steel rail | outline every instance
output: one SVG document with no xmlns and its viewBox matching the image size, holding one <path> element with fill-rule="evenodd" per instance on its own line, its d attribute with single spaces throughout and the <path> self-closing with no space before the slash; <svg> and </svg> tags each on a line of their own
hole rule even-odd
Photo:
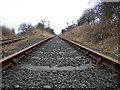
<svg viewBox="0 0 120 90">
<path fill-rule="evenodd" d="M 75 47 L 86 54 L 86 56 L 88 56 L 96 60 L 95 65 L 95 66 L 102 67 L 100 66 L 104 65 L 108 67 L 120 75 L 120 61 L 113 58 L 105 55 L 96 51 L 93 50 L 84 46 L 74 42 L 65 38 L 61 37 L 58 37 L 61 39 L 68 42 L 68 43 L 73 44 L 71 45 Z"/>
<path fill-rule="evenodd" d="M 16 38 L 8 38 L 10 39 L 6 39 L 0 40 L 1 41 L 7 41 L 15 39 L 18 39 Z"/>
<path fill-rule="evenodd" d="M 33 51 L 39 47 L 44 43 L 49 40 L 53 38 L 53 37 L 50 38 L 48 38 L 39 42 L 34 44 L 34 45 L 28 47 L 18 52 L 4 58 L 0 60 L 0 66 L 2 66 L 2 69 L 1 67 L 0 71 L 2 71 L 10 66 L 14 67 L 18 67 L 22 65 L 20 62 L 17 61 L 27 56 L 28 54 L 29 56 L 29 53 Z"/>
<path fill-rule="evenodd" d="M 7 41 L 1 42 L 0 45 L 4 45 L 16 42 L 21 40 L 26 39 L 26 37 L 22 37 L 24 38 L 15 39 Z"/>
</svg>

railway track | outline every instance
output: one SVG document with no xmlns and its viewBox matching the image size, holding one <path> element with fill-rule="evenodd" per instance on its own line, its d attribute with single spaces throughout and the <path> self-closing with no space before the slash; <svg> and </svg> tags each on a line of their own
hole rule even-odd
<svg viewBox="0 0 120 90">
<path fill-rule="evenodd" d="M 3 40 L 0 40 L 0 45 L 5 45 L 10 44 L 15 42 L 20 41 L 26 38 L 27 37 L 22 37 L 24 38 L 15 38 Z"/>
<path fill-rule="evenodd" d="M 8 38 L 10 39 L 6 39 L 0 40 L 1 41 L 7 41 L 15 39 L 18 39 L 16 38 Z"/>
<path fill-rule="evenodd" d="M 95 63 L 94 61 L 95 64 L 94 65 L 98 66 L 96 67 L 101 67 L 102 65 L 106 65 L 104 66 L 108 67 L 119 74 L 120 76 L 120 60 L 117 60 L 108 56 L 105 55 L 91 49 L 84 46 L 78 44 L 74 42 L 64 38 L 60 38 L 66 41 L 71 44 L 72 44 L 72 46 L 76 48 L 80 51 L 86 54 L 84 55 L 92 58 L 95 59 Z"/>
<path fill-rule="evenodd" d="M 112 72 L 109 68 L 110 68 L 119 74 L 119 68 L 120 62 L 116 60 L 106 57 L 108 56 L 105 57 L 97 52 L 91 50 L 66 39 L 62 38 L 54 37 L 56 38 L 49 38 L 41 41 L 21 51 L 0 60 L 0 64 L 2 64 L 2 69 L 0 70 L 4 72 L 3 73 L 2 77 L 3 77 L 2 83 L 2 87 L 5 88 L 45 88 L 49 89 L 54 88 L 119 88 L 120 82 L 119 75 L 116 74 Z M 108 66 L 110 67 L 108 68 L 97 68 L 91 65 L 94 60 L 96 60 L 96 65 L 99 67 L 103 65 Z M 112 63 L 114 63 L 114 67 L 113 65 L 112 68 L 108 65 L 105 64 L 109 64 Z M 30 56 L 29 54 L 33 51 L 36 51 Z M 106 60 L 111 63 L 107 63 L 105 61 L 105 60 Z M 11 66 L 15 68 L 7 68 Z M 71 44 L 66 43 L 66 41 L 70 43 L 72 44 L 70 45 Z M 83 53 L 79 52 L 81 51 L 85 53 Z M 86 57 L 89 56 L 93 58 Z M 74 46 L 74 47 L 71 47 L 71 45 Z M 26 56 L 27 54 L 28 58 Z M 27 58 L 22 58 L 25 57 Z"/>
</svg>

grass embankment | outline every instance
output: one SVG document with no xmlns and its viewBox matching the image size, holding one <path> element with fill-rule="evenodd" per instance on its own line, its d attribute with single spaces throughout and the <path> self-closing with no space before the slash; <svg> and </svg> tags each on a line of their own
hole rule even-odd
<svg viewBox="0 0 120 90">
<path fill-rule="evenodd" d="M 15 38 L 15 35 L 13 31 L 5 26 L 0 26 L 0 40 L 8 39 L 11 38 Z"/>
<path fill-rule="evenodd" d="M 23 37 L 34 38 L 46 38 L 54 36 L 54 35 L 46 31 L 43 31 L 39 29 L 34 29 L 29 32 L 27 32 L 23 34 L 19 34 L 15 35 L 14 31 L 13 31 L 9 28 L 8 28 L 5 26 L 0 26 L 0 40 L 8 39 L 18 37 L 18 38 L 21 37 L 19 38 Z"/>
<path fill-rule="evenodd" d="M 88 46 L 100 49 L 106 52 L 114 54 L 117 56 L 119 56 L 120 54 L 118 52 L 118 44 L 119 46 L 118 42 L 119 38 L 118 40 L 118 29 L 119 31 L 118 23 L 120 22 L 115 21 L 117 22 L 107 23 L 98 23 L 86 25 L 78 26 L 73 29 L 62 34 L 61 36 L 69 39 L 75 40 Z"/>
<path fill-rule="evenodd" d="M 38 38 L 47 38 L 55 36 L 55 35 L 52 34 L 46 31 L 38 30 L 40 29 L 36 29 L 32 31 L 33 35 L 32 37 L 36 38 L 40 37 Z"/>
<path fill-rule="evenodd" d="M 39 29 L 34 29 L 30 32 L 26 32 L 25 34 L 21 34 L 17 35 L 20 37 L 21 36 L 28 37 L 29 39 L 34 38 L 47 38 L 55 36 L 55 35 L 52 34 L 46 31 L 43 31 Z"/>
<path fill-rule="evenodd" d="M 26 37 L 28 38 L 25 39 L 18 42 L 24 42 L 33 38 L 47 38 L 55 36 L 55 35 L 52 34 L 48 32 L 37 29 L 32 30 L 31 32 L 27 32 L 23 34 L 19 34 L 15 36 L 19 38 Z M 13 43 L 13 44 L 2 46 L 2 51 L 9 52 L 13 49 L 15 49 L 16 48 L 18 43 Z"/>
</svg>

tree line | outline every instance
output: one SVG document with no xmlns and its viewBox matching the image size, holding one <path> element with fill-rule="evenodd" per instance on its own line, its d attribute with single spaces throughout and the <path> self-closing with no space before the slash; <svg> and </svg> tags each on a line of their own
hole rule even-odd
<svg viewBox="0 0 120 90">
<path fill-rule="evenodd" d="M 21 23 L 19 26 L 18 31 L 23 34 L 23 33 L 27 33 L 27 34 L 32 32 L 32 30 L 36 29 L 40 29 L 40 30 L 49 32 L 50 33 L 55 34 L 54 31 L 50 26 L 50 24 L 48 20 L 48 25 L 48 26 L 44 24 L 47 23 L 47 22 L 43 20 L 39 20 L 41 21 L 39 22 L 34 26 L 32 24 L 26 23 Z"/>
<path fill-rule="evenodd" d="M 98 2 L 100 3 L 96 4 L 97 5 L 93 8 L 86 9 L 83 13 L 81 17 L 77 20 L 77 24 L 75 25 L 71 25 L 66 28 L 67 29 L 62 29 L 62 33 L 63 33 L 68 30 L 70 30 L 76 26 L 80 26 L 84 24 L 91 24 L 95 22 L 99 22 L 99 23 L 103 22 L 107 23 L 112 22 L 116 20 L 120 20 L 120 2 Z"/>
</svg>

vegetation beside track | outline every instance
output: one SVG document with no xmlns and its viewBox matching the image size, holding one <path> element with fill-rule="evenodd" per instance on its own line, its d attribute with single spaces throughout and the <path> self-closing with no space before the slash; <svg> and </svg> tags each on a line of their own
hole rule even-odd
<svg viewBox="0 0 120 90">
<path fill-rule="evenodd" d="M 14 29 L 7 28 L 7 26 L 0 26 L 0 40 L 8 39 L 11 38 L 15 38 L 15 34 Z"/>
<path fill-rule="evenodd" d="M 36 39 L 40 40 L 44 38 L 44 39 L 47 38 L 52 37 L 55 35 L 47 31 L 43 30 L 42 30 L 39 28 L 35 28 L 31 29 L 29 28 L 28 30 L 28 27 L 26 32 L 18 33 L 17 35 L 15 34 L 13 29 L 7 28 L 7 26 L 1 26 L 0 29 L 1 35 L 0 39 L 3 40 L 15 38 L 20 38 L 27 37 L 23 40 L 19 41 L 15 43 L 13 43 L 6 45 L 2 46 L 2 47 L 1 51 L 6 52 L 8 52 L 18 47 L 17 45 L 21 44 L 23 42 L 28 42 L 29 45 L 29 41 Z"/>
<path fill-rule="evenodd" d="M 69 23 L 67 23 L 67 27 L 64 29 L 62 29 L 62 36 L 69 39 L 75 40 L 88 46 L 93 47 L 104 50 L 106 52 L 114 54 L 118 56 L 120 55 L 118 50 L 119 44 L 119 37 L 120 35 L 117 34 L 119 34 L 120 24 L 120 6 L 119 8 L 120 4 L 119 2 L 99 2 L 101 3 L 97 3 L 93 8 L 86 9 L 81 16 L 77 21 L 77 24 L 73 23 L 71 24 L 73 25 L 69 25 Z"/>
<path fill-rule="evenodd" d="M 119 55 L 118 50 L 118 30 L 119 28 L 117 26 L 118 22 L 116 20 L 115 22 L 109 23 L 102 23 L 88 24 L 80 26 L 78 26 L 74 28 L 69 31 L 66 32 L 61 35 L 63 37 L 73 40 L 77 41 L 86 45 L 92 47 L 104 50 L 106 52 L 114 54 L 118 56 Z"/>
</svg>

